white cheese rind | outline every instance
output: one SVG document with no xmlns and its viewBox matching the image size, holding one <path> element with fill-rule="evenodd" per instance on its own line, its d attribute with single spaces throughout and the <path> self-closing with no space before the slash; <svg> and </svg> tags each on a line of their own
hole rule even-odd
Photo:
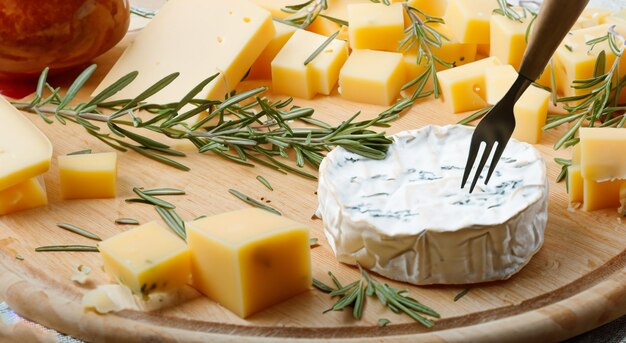
<svg viewBox="0 0 626 343">
<path fill-rule="evenodd" d="M 321 163 L 318 193 L 318 214 L 324 221 L 325 234 L 339 261 L 350 264 L 357 264 L 389 278 L 420 285 L 431 284 L 464 284 L 506 279 L 521 269 L 541 247 L 547 218 L 548 190 L 545 165 L 539 153 L 531 145 L 511 139 L 488 186 L 484 186 L 480 181 L 473 194 L 459 188 L 473 129 L 466 127 L 453 125 L 442 127 L 430 126 L 397 134 L 384 160 L 367 159 L 341 148 L 334 149 Z"/>
</svg>

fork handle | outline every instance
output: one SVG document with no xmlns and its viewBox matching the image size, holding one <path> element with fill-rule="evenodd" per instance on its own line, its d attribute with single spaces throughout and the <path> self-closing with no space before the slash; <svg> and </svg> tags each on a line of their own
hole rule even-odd
<svg viewBox="0 0 626 343">
<path fill-rule="evenodd" d="M 541 6 L 536 20 L 534 24 L 531 36 L 520 67 L 519 74 L 531 81 L 535 81 L 540 75 L 549 61 L 556 49 L 578 18 L 589 1 L 590 0 L 544 0 Z"/>
</svg>

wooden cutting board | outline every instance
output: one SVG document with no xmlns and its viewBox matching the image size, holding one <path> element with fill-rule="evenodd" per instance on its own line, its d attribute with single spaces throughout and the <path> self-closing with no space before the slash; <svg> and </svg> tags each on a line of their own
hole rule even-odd
<svg viewBox="0 0 626 343">
<path fill-rule="evenodd" d="M 93 244 L 89 240 L 57 228 L 55 223 L 66 222 L 87 228 L 105 239 L 127 228 L 112 223 L 118 217 L 132 217 L 144 222 L 160 218 L 151 206 L 125 203 L 124 199 L 132 197 L 132 187 L 177 187 L 187 190 L 186 196 L 172 198 L 184 220 L 247 207 L 226 190 L 233 188 L 258 199 L 264 198 L 287 216 L 311 226 L 313 236 L 320 238 L 320 246 L 312 250 L 314 277 L 329 282 L 326 273 L 330 270 L 345 282 L 357 279 L 358 271 L 336 261 L 322 233 L 322 222 L 311 218 L 317 206 L 315 181 L 292 175 L 284 175 L 264 167 L 247 168 L 210 154 L 191 153 L 182 161 L 193 169 L 189 172 L 182 172 L 132 153 L 119 154 L 119 198 L 106 200 L 62 201 L 59 197 L 58 168 L 54 157 L 51 169 L 45 176 L 50 206 L 0 218 L 0 297 L 22 316 L 57 330 L 88 341 L 151 342 L 259 341 L 329 339 L 420 341 L 454 342 L 459 341 L 555 341 L 576 335 L 626 314 L 626 224 L 620 221 L 614 209 L 594 212 L 568 211 L 564 184 L 553 183 L 560 169 L 552 160 L 557 156 L 569 156 L 569 151 L 554 152 L 551 145 L 563 131 L 549 131 L 537 147 L 547 161 L 550 184 L 550 213 L 544 246 L 523 270 L 509 280 L 469 286 L 471 290 L 457 302 L 452 299 L 466 286 L 438 286 L 418 287 L 391 282 L 394 287 L 407 288 L 414 297 L 439 311 L 442 316 L 433 329 L 427 329 L 403 316 L 395 315 L 372 300 L 368 301 L 363 320 L 355 321 L 349 311 L 321 314 L 334 303 L 326 294 L 313 290 L 243 320 L 189 288 L 180 304 L 150 312 L 128 310 L 106 315 L 84 312 L 81 306 L 82 295 L 97 285 L 110 282 L 102 271 L 98 253 L 35 253 L 34 247 L 55 244 Z M 35 115 L 26 114 L 52 140 L 55 156 L 87 148 L 102 152 L 111 150 L 75 125 L 46 124 Z M 385 108 L 345 101 L 336 94 L 329 97 L 319 96 L 311 101 L 295 100 L 296 105 L 314 107 L 318 117 L 336 125 L 360 109 L 364 118 L 373 117 Z M 438 100 L 428 100 L 417 104 L 387 129 L 389 134 L 426 125 L 456 123 L 462 116 L 449 114 Z M 95 61 L 100 67 L 80 97 L 84 99 L 103 77 L 132 37 L 128 37 L 120 45 Z M 80 264 L 91 266 L 90 282 L 82 286 L 70 280 L 74 267 Z M 256 180 L 257 175 L 263 175 L 274 187 L 273 193 Z M 377 325 L 378 318 L 388 318 L 392 323 L 383 328 Z M 240 88 L 249 88 L 256 84 L 246 83 Z M 24 260 L 15 259 L 18 253 Z"/>
</svg>

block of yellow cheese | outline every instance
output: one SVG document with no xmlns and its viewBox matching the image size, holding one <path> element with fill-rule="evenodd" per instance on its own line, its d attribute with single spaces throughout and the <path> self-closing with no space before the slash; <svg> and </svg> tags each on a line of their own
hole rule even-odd
<svg viewBox="0 0 626 343">
<path fill-rule="evenodd" d="M 417 8 L 421 11 L 430 16 L 443 17 L 445 13 L 448 2 L 448 0 L 408 0 L 407 2 L 408 6 Z"/>
<path fill-rule="evenodd" d="M 312 280 L 308 229 L 302 225 L 284 217 L 255 208 L 221 214 L 187 223 L 188 240 L 191 251 L 193 282 L 195 288 L 241 317 L 245 317 L 290 298 L 310 288 Z"/>
<path fill-rule="evenodd" d="M 537 144 L 541 140 L 542 134 L 542 129 L 545 125 L 548 111 L 548 107 L 550 96 L 550 92 L 535 86 L 531 85 L 522 95 L 514 105 L 514 114 L 516 125 L 512 137 L 532 144 Z"/>
<path fill-rule="evenodd" d="M 456 38 L 461 42 L 465 43 L 488 44 L 490 43 L 489 33 L 490 29 L 490 18 L 494 9 L 497 8 L 497 2 L 492 0 L 449 0 L 444 17 L 445 23 L 449 25 Z"/>
<path fill-rule="evenodd" d="M 482 58 L 486 57 L 490 55 L 490 44 L 477 44 L 477 55 L 478 55 Z"/>
<path fill-rule="evenodd" d="M 129 287 L 133 293 L 146 295 L 152 292 L 162 292 L 177 288 L 189 283 L 191 276 L 190 251 L 185 242 L 155 222 L 149 222 L 138 227 L 118 234 L 100 243 L 98 248 L 103 259 L 105 270 L 113 280 Z"/>
<path fill-rule="evenodd" d="M 138 77 L 128 86 L 113 96 L 110 100 L 133 98 L 162 78 L 172 73 L 179 72 L 179 77 L 167 87 L 149 98 L 148 101 L 159 103 L 177 102 L 199 83 L 210 76 L 219 72 L 219 76 L 207 85 L 198 96 L 213 99 L 223 99 L 228 91 L 233 90 L 274 36 L 274 26 L 269 12 L 245 0 L 214 1 L 196 0 L 167 1 L 158 13 L 130 44 L 105 78 L 95 90 L 94 94 L 99 92 L 122 76 L 135 70 L 139 72 Z"/>
<path fill-rule="evenodd" d="M 581 165 L 583 178 L 590 180 L 599 181 L 614 179 L 626 179 L 626 128 L 600 128 L 596 127 L 592 128 L 584 127 L 579 130 L 580 143 Z"/>
<path fill-rule="evenodd" d="M 44 206 L 48 204 L 46 191 L 42 180 L 38 180 L 38 178 L 32 178 L 0 191 L 0 215 L 5 215 L 16 212 Z"/>
<path fill-rule="evenodd" d="M 116 196 L 117 170 L 117 154 L 114 152 L 72 155 L 66 155 L 58 156 L 58 160 L 60 176 L 61 199 L 81 199 L 104 198 L 111 198 Z"/>
<path fill-rule="evenodd" d="M 341 70 L 339 78 L 340 95 L 345 98 L 354 101 L 382 105 L 390 105 L 397 97 L 403 84 L 405 83 L 406 79 L 402 54 L 398 53 L 370 50 L 354 50 Z"/>
<path fill-rule="evenodd" d="M 573 146 L 572 151 L 572 157 L 571 161 L 572 165 L 580 165 L 581 155 L 580 144 L 576 144 L 578 145 Z"/>
<path fill-rule="evenodd" d="M 609 208 L 617 209 L 620 205 L 620 187 L 625 181 L 621 180 L 605 181 L 601 182 L 585 179 L 583 174 L 583 209 L 586 211 L 591 211 Z"/>
<path fill-rule="evenodd" d="M 443 39 L 440 48 L 431 47 L 431 52 L 445 62 L 452 63 L 456 66 L 460 66 L 469 63 L 473 62 L 476 58 L 477 45 L 472 43 L 460 43 L 454 36 L 446 24 L 434 23 L 428 25 L 438 32 L 448 38 L 448 40 Z M 403 52 L 407 66 L 407 80 L 412 80 L 424 70 L 425 61 L 423 60 L 419 66 L 417 63 L 417 47 L 413 47 Z M 448 68 L 442 64 L 436 63 L 436 69 L 440 71 Z"/>
<path fill-rule="evenodd" d="M 488 104 L 494 105 L 501 100 L 517 78 L 518 74 L 514 67 L 508 64 L 490 66 L 485 69 L 485 99 Z"/>
<path fill-rule="evenodd" d="M 293 0 L 249 0 L 253 3 L 263 8 L 271 13 L 272 17 L 282 19 L 283 19 L 293 14 L 282 10 L 287 6 L 293 5 L 295 4 Z"/>
<path fill-rule="evenodd" d="M 438 72 L 438 77 L 441 88 L 442 99 L 444 103 L 452 113 L 456 113 L 483 108 L 487 106 L 486 97 L 486 85 L 485 70 L 489 67 L 501 64 L 496 57 L 490 57 L 458 67 Z"/>
<path fill-rule="evenodd" d="M 326 36 L 303 30 L 297 30 L 278 53 L 271 63 L 273 93 L 309 99 L 319 93 L 329 95 L 337 82 L 340 69 L 348 57 L 347 42 L 335 39 L 322 50 L 307 66 L 303 63 L 327 40 Z"/>
<path fill-rule="evenodd" d="M 247 79 L 253 80 L 257 79 L 266 80 L 271 79 L 271 62 L 293 34 L 294 34 L 297 29 L 293 26 L 274 21 L 275 33 L 273 38 L 253 64 L 248 75 Z"/>
<path fill-rule="evenodd" d="M 2 190 L 27 180 L 43 173 L 49 169 L 52 152 L 52 145 L 46 136 L 29 120 L 3 97 L 0 94 L 0 190 Z"/>
<path fill-rule="evenodd" d="M 557 88 L 564 96 L 573 96 L 587 94 L 591 91 L 591 87 L 587 89 L 575 88 L 572 87 L 574 80 L 583 80 L 593 77 L 595 64 L 598 55 L 604 50 L 606 55 L 606 71 L 610 68 L 615 60 L 615 56 L 610 49 L 607 41 L 597 44 L 590 50 L 591 46 L 585 43 L 592 39 L 607 35 L 608 28 L 612 25 L 606 24 L 571 31 L 566 37 L 563 42 L 557 49 L 554 55 L 555 71 L 556 74 Z M 626 73 L 626 58 L 621 58 L 619 65 L 619 77 L 622 78 Z M 616 31 L 626 36 L 626 26 L 617 24 Z M 624 88 L 620 95 L 620 103 L 626 102 L 626 88 Z"/>
<path fill-rule="evenodd" d="M 572 165 L 567 168 L 568 181 L 568 193 L 569 201 L 570 205 L 583 203 L 583 195 L 584 181 L 581 174 L 581 170 L 579 165 Z"/>
<path fill-rule="evenodd" d="M 599 25 L 605 23 L 607 18 L 615 12 L 609 9 L 601 8 L 585 8 L 577 20 L 574 24 L 572 28 L 573 29 L 585 28 Z"/>
<path fill-rule="evenodd" d="M 367 4 L 352 4 L 348 5 L 348 30 L 350 45 L 351 49 L 366 49 L 390 51 L 398 51 L 399 43 L 404 37 L 404 23 L 403 8 L 401 4 L 397 4 L 385 5 L 381 3 L 371 3 Z"/>
<path fill-rule="evenodd" d="M 520 21 L 510 19 L 502 15 L 495 14 L 490 17 L 490 56 L 496 56 L 504 64 L 510 64 L 518 71 L 527 45 L 526 40 L 526 31 L 531 18 L 529 14 Z"/>
</svg>

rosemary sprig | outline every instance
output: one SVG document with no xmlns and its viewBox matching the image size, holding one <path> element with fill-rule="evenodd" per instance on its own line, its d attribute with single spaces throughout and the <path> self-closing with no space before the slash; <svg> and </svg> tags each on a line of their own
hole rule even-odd
<svg viewBox="0 0 626 343">
<path fill-rule="evenodd" d="M 185 195 L 186 191 L 174 188 L 163 188 L 145 189 L 134 186 L 133 191 L 141 198 L 134 198 L 124 200 L 130 203 L 142 203 L 154 206 L 155 210 L 172 231 L 178 235 L 181 239 L 186 240 L 186 232 L 185 223 L 176 211 L 174 205 L 157 197 L 160 196 Z M 126 218 L 116 219 L 116 223 L 136 225 L 138 221 Z"/>
<path fill-rule="evenodd" d="M 36 252 L 62 252 L 60 251 L 69 252 L 97 252 L 99 251 L 96 246 L 78 245 L 53 245 L 51 246 L 42 246 L 35 249 Z"/>
<path fill-rule="evenodd" d="M 424 71 L 412 80 L 403 85 L 402 90 L 415 86 L 413 94 L 409 99 L 412 101 L 434 94 L 435 98 L 438 98 L 440 94 L 440 88 L 436 68 L 437 64 L 447 67 L 453 67 L 455 63 L 450 63 L 443 60 L 437 56 L 432 52 L 432 48 L 441 48 L 443 41 L 450 39 L 426 24 L 433 23 L 443 23 L 443 19 L 439 17 L 431 16 L 416 8 L 404 3 L 404 9 L 411 22 L 404 32 L 405 36 L 399 43 L 399 51 L 407 51 L 413 48 L 417 50 L 416 64 L 424 66 Z M 433 82 L 433 91 L 423 91 L 431 77 Z"/>
<path fill-rule="evenodd" d="M 283 214 L 279 211 L 268 205 L 262 203 L 238 191 L 233 189 L 228 189 L 229 193 L 238 198 L 244 202 L 250 205 L 267 211 L 278 215 L 282 215 Z"/>
<path fill-rule="evenodd" d="M 328 8 L 327 0 L 310 0 L 299 4 L 286 6 L 280 10 L 284 12 L 292 14 L 287 17 L 288 18 L 282 19 L 275 18 L 274 20 L 303 29 L 307 28 L 320 14 L 324 10 Z"/>
<path fill-rule="evenodd" d="M 255 178 L 260 182 L 267 188 L 271 191 L 273 191 L 273 188 L 269 182 L 263 177 L 259 175 Z"/>
<path fill-rule="evenodd" d="M 429 316 L 435 318 L 440 318 L 440 316 L 436 311 L 412 298 L 406 295 L 407 290 L 399 290 L 374 279 L 365 271 L 361 268 L 361 278 L 345 286 L 343 286 L 331 272 L 328 273 L 336 288 L 331 287 L 316 279 L 313 279 L 313 286 L 323 292 L 327 293 L 332 297 L 339 296 L 339 300 L 329 309 L 324 312 L 333 311 L 339 311 L 352 306 L 353 316 L 356 319 L 361 319 L 366 299 L 370 297 L 376 296 L 380 302 L 391 310 L 396 313 L 404 313 L 416 321 L 427 327 L 432 327 L 435 322 L 424 316 Z"/>
<path fill-rule="evenodd" d="M 404 99 L 372 120 L 356 121 L 357 115 L 335 127 L 312 117 L 314 109 L 290 106 L 292 98 L 272 102 L 262 95 L 268 88 L 260 87 L 240 93 L 231 92 L 225 100 L 208 100 L 195 97 L 217 75 L 212 75 L 195 87 L 179 102 L 164 104 L 149 103 L 144 100 L 161 91 L 177 78 L 177 73 L 164 77 L 132 99 L 108 101 L 111 96 L 128 86 L 137 77 L 137 71 L 127 74 L 85 103 L 71 104 L 76 92 L 91 76 L 96 67 L 90 67 L 80 74 L 71 86 L 72 94 L 62 95 L 59 88 L 54 88 L 47 83 L 47 69 L 43 71 L 40 77 L 36 94 L 30 102 L 12 102 L 18 109 L 38 115 L 49 123 L 57 121 L 63 124 L 69 122 L 82 126 L 86 132 L 113 148 L 123 152 L 133 151 L 170 166 L 183 170 L 190 170 L 174 158 L 185 157 L 183 153 L 172 149 L 167 145 L 142 133 L 146 132 L 163 137 L 188 140 L 195 145 L 200 153 L 211 153 L 236 163 L 250 167 L 260 164 L 284 173 L 294 173 L 315 180 L 315 176 L 301 169 L 306 165 L 316 169 L 325 155 L 332 147 L 341 146 L 355 153 L 374 159 L 383 159 L 391 142 L 382 132 L 376 132 L 371 128 L 388 126 L 388 122 L 399 118 L 399 113 L 412 105 L 411 99 Z M 291 166 L 288 151 L 295 151 L 296 165 Z M 144 112 L 153 115 L 145 121 L 135 114 Z M 291 121 L 308 124 L 308 128 L 289 125 Z M 191 126 L 188 121 L 196 117 L 197 123 Z M 104 132 L 100 124 L 105 124 L 109 132 Z M 207 125 L 213 118 L 217 123 L 213 125 Z M 209 113 L 200 119 L 201 113 Z"/>
<path fill-rule="evenodd" d="M 186 234 L 186 230 L 184 222 L 176 212 L 175 210 L 171 209 L 164 208 L 158 205 L 154 207 L 156 211 L 172 231 L 178 235 L 181 239 L 186 240 L 187 236 Z"/>
<path fill-rule="evenodd" d="M 327 38 L 310 56 L 304 61 L 304 65 L 308 64 L 316 58 L 333 40 L 337 37 L 340 32 L 341 31 L 336 31 L 336 32 Z"/>
<path fill-rule="evenodd" d="M 159 206 L 163 208 L 170 209 L 174 209 L 175 207 L 176 206 L 166 201 L 156 197 L 148 194 L 142 191 L 140 188 L 134 187 L 133 190 L 139 197 L 148 202 L 156 206 Z"/>
<path fill-rule="evenodd" d="M 65 223 L 60 223 L 56 225 L 58 226 L 58 227 L 63 229 L 93 240 L 100 241 L 102 240 L 99 236 L 86 230 L 71 224 Z"/>
</svg>

